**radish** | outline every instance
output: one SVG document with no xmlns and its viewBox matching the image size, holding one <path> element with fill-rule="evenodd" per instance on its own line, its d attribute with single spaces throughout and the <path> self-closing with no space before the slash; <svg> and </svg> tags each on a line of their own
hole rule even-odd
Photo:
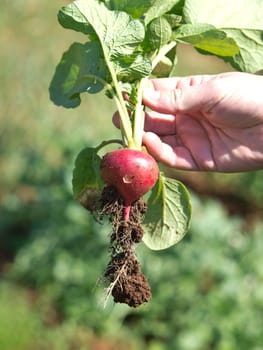
<svg viewBox="0 0 263 350">
<path fill-rule="evenodd" d="M 103 157 L 101 164 L 101 174 L 102 178 L 106 184 L 114 186 L 122 197 L 124 201 L 124 221 L 128 221 L 131 205 L 154 186 L 158 179 L 159 171 L 156 161 L 148 154 L 138 150 L 125 148 L 115 150 L 108 153 Z"/>
<path fill-rule="evenodd" d="M 55 104 L 69 108 L 77 107 L 81 102 L 81 94 L 85 92 L 93 94 L 104 92 L 116 105 L 121 136 L 118 140 L 110 139 L 95 147 L 86 147 L 79 154 L 75 163 L 72 181 L 74 196 L 84 207 L 92 213 L 94 219 L 102 223 L 106 216 L 111 225 L 110 246 L 110 258 L 104 277 L 110 284 L 107 289 L 105 303 L 109 295 L 113 296 L 115 302 L 120 302 L 136 308 L 151 299 L 151 288 L 141 270 L 140 264 L 136 256 L 134 245 L 140 243 L 146 233 L 145 242 L 154 249 L 162 249 L 178 242 L 187 229 L 190 216 L 189 196 L 176 180 L 168 179 L 160 173 L 157 164 L 150 155 L 142 151 L 142 139 L 144 134 L 146 109 L 143 102 L 143 96 L 149 77 L 169 77 L 174 67 L 177 42 L 189 34 L 188 30 L 196 32 L 196 22 L 185 29 L 184 22 L 181 23 L 181 14 L 172 5 L 173 1 L 166 1 L 165 10 L 156 9 L 156 1 L 147 1 L 148 6 L 139 6 L 143 1 L 130 1 L 128 7 L 123 5 L 124 1 L 78 0 L 62 7 L 58 14 L 59 23 L 64 27 L 82 32 L 88 38 L 85 43 L 74 42 L 63 55 L 57 67 L 49 89 L 50 97 Z M 102 148 L 112 143 L 120 145 L 120 149 L 107 153 L 101 158 Z M 158 181 L 157 191 L 153 190 L 149 198 L 142 198 Z M 145 217 L 146 224 L 142 225 Z"/>
</svg>

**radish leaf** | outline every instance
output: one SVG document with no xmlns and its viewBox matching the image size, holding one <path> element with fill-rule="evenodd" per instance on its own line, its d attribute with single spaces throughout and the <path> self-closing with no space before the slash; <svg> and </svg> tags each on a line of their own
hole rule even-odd
<svg viewBox="0 0 263 350">
<path fill-rule="evenodd" d="M 108 3 L 109 8 L 113 10 L 124 11 L 131 15 L 134 18 L 139 18 L 152 6 L 155 1 L 156 0 L 111 0 L 105 2 Z"/>
<path fill-rule="evenodd" d="M 89 42 L 85 44 L 75 43 L 71 45 L 67 52 L 64 53 L 60 62 L 57 67 L 50 85 L 50 99 L 57 105 L 61 105 L 67 108 L 72 108 L 78 106 L 80 103 L 80 93 L 85 91 L 91 93 L 97 93 L 103 89 L 104 85 L 101 81 L 106 79 L 107 75 L 109 74 L 104 62 L 102 51 L 100 45 L 96 42 Z M 98 77 L 101 79 L 96 79 Z"/>
<path fill-rule="evenodd" d="M 143 226 L 145 233 L 143 238 L 144 242 L 150 249 L 157 250 L 165 249 L 178 243 L 184 236 L 189 228 L 191 213 L 190 197 L 188 191 L 182 183 L 174 179 L 168 178 L 161 174 L 160 175 L 159 180 L 151 192 L 147 202 L 148 204 L 148 210 L 144 219 Z"/>
<path fill-rule="evenodd" d="M 197 23 L 208 23 L 215 26 L 226 33 L 228 37 L 232 38 L 240 48 L 239 52 L 232 57 L 223 58 L 228 62 L 237 70 L 247 72 L 254 73 L 263 68 L 263 39 L 262 35 L 263 31 L 263 23 L 262 19 L 263 7 L 263 2 L 260 0 L 252 0 L 248 2 L 247 0 L 232 0 L 231 2 L 227 0 L 216 1 L 198 0 L 185 0 L 184 13 L 184 20 L 191 26 Z M 216 53 L 219 57 L 225 55 Z"/>
<path fill-rule="evenodd" d="M 165 17 L 158 17 L 150 22 L 147 28 L 146 37 L 146 41 L 148 49 L 149 50 L 159 50 L 166 44 L 170 41 L 171 41 L 172 33 L 172 29 L 169 23 L 166 19 Z"/>
<path fill-rule="evenodd" d="M 242 71 L 253 73 L 257 72 L 263 68 L 263 30 L 256 30 L 242 29 L 244 30 L 236 29 L 224 29 L 228 36 L 232 37 L 240 47 L 239 53 L 232 57 L 226 57 L 225 61 L 229 62 L 235 69 Z"/>
<path fill-rule="evenodd" d="M 87 33 L 89 26 L 92 28 L 101 44 L 104 53 L 107 59 L 115 58 L 124 55 L 128 55 L 132 54 L 135 48 L 144 38 L 144 26 L 139 20 L 135 20 L 126 13 L 118 11 L 111 11 L 102 3 L 95 0 L 77 0 L 60 11 L 60 23 L 64 26 L 69 26 L 69 12 L 70 14 L 70 19 L 71 23 L 78 23 L 78 30 L 82 29 L 84 33 Z M 76 29 L 72 24 L 71 29 Z M 63 13 L 68 16 L 63 17 Z M 90 39 L 94 39 L 93 34 Z"/>
<path fill-rule="evenodd" d="M 100 175 L 100 167 L 101 159 L 97 153 L 97 149 L 95 148 L 87 147 L 82 150 L 78 155 L 75 162 L 75 166 L 73 172 L 72 184 L 74 197 L 78 198 L 86 191 L 92 189 L 99 191 L 103 188 L 103 182 Z"/>
<path fill-rule="evenodd" d="M 116 88 L 117 81 L 131 81 L 138 80 L 150 74 L 152 67 L 149 57 L 139 51 L 136 47 L 144 40 L 144 26 L 139 20 L 135 20 L 124 12 L 110 11 L 104 4 L 94 0 L 87 2 L 83 0 L 76 0 L 76 1 L 61 9 L 58 15 L 59 21 L 63 27 L 80 31 L 89 35 L 90 42 L 83 44 L 74 43 L 64 55 L 58 65 L 50 86 L 50 98 L 55 104 L 70 108 L 80 105 L 80 95 L 82 92 L 95 93 L 101 91 L 106 84 L 111 84 L 113 80 Z"/>
<path fill-rule="evenodd" d="M 58 13 L 58 20 L 61 25 L 62 26 L 67 29 L 70 29 L 90 35 L 94 35 L 95 34 L 93 29 L 86 19 L 82 13 L 78 11 L 78 10 L 73 2 L 68 5 L 61 8 Z"/>
<path fill-rule="evenodd" d="M 130 81 L 139 80 L 143 77 L 149 75 L 152 68 L 151 61 L 145 56 L 144 56 L 140 53 L 137 52 L 133 54 L 128 56 L 123 56 L 112 62 L 117 75 L 118 79 L 122 81 Z"/>
<path fill-rule="evenodd" d="M 144 22 L 147 24 L 152 21 L 152 20 L 161 16 L 168 13 L 170 11 L 176 6 L 179 5 L 180 7 L 181 0 L 165 0 L 167 1 L 161 0 L 155 0 L 153 3 L 153 4 L 145 14 Z M 181 15 L 181 10 L 180 13 Z"/>
<path fill-rule="evenodd" d="M 263 4 L 262 0 L 222 0 L 218 1 L 196 0 L 185 0 L 184 10 L 183 10 L 185 22 L 193 24 L 196 23 L 209 23 L 219 28 L 234 28 L 245 29 L 243 28 L 252 29 L 263 29 L 262 13 L 263 11 Z"/>
<path fill-rule="evenodd" d="M 233 38 L 227 37 L 227 34 L 222 30 L 217 29 L 213 26 L 208 24 L 203 24 L 184 24 L 179 27 L 174 33 L 174 39 L 180 42 L 188 43 L 192 45 L 196 48 L 218 56 L 231 56 L 236 55 L 239 51 L 239 47 Z"/>
</svg>

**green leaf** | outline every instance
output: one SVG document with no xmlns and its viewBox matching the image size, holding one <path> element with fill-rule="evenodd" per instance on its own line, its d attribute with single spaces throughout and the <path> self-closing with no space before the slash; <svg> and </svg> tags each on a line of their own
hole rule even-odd
<svg viewBox="0 0 263 350">
<path fill-rule="evenodd" d="M 155 0 L 111 0 L 110 3 L 110 7 L 113 11 L 114 10 L 124 11 L 129 14 L 134 18 L 138 18 L 140 17 L 151 7 Z"/>
<path fill-rule="evenodd" d="M 74 197 L 79 200 L 81 204 L 88 208 L 90 208 L 92 205 L 91 201 L 98 195 L 103 187 L 103 182 L 100 175 L 100 169 L 101 159 L 97 153 L 97 149 L 93 148 L 87 147 L 80 152 L 77 157 L 75 162 L 75 166 L 73 170 L 72 186 L 73 190 Z"/>
<path fill-rule="evenodd" d="M 99 78 L 105 80 L 109 73 L 104 63 L 102 51 L 98 42 L 90 42 L 85 44 L 75 43 L 72 44 L 68 51 L 64 53 L 60 62 L 57 67 L 49 88 L 50 98 L 56 105 L 63 106 L 67 108 L 72 108 L 78 106 L 80 103 L 80 93 L 85 91 L 91 93 L 96 93 L 102 90 L 104 86 L 102 82 L 96 78 Z"/>
<path fill-rule="evenodd" d="M 208 2 L 207 0 L 186 0 L 184 10 L 184 18 L 187 23 L 209 23 L 221 29 L 239 45 L 240 51 L 232 58 L 226 58 L 225 60 L 231 64 L 235 69 L 253 73 L 262 68 L 263 64 L 262 45 L 263 47 L 263 23 L 262 19 L 263 7 L 263 0 L 253 0 L 249 1 L 245 0 L 230 0 L 212 1 Z"/>
<path fill-rule="evenodd" d="M 263 0 L 222 0 L 218 1 L 196 0 L 185 0 L 184 13 L 184 19 L 186 23 L 208 23 L 213 25 L 218 28 L 239 28 L 254 29 L 258 30 L 263 28 L 262 14 L 263 14 Z"/>
<path fill-rule="evenodd" d="M 157 18 L 152 20 L 147 27 L 147 29 L 145 39 L 145 43 L 147 44 L 147 48 L 151 51 L 158 50 L 167 43 L 171 40 L 172 34 L 172 29 L 169 23 L 165 18 L 166 17 L 159 17 Z"/>
<path fill-rule="evenodd" d="M 167 178 L 162 174 L 160 174 L 159 181 L 152 191 L 148 200 L 148 209 L 144 221 L 143 226 L 145 233 L 143 238 L 144 242 L 150 249 L 157 250 L 165 249 L 179 242 L 184 236 L 189 228 L 191 212 L 190 196 L 184 185 L 175 179 Z"/>
<path fill-rule="evenodd" d="M 152 64 L 149 58 L 145 56 L 144 56 L 140 53 L 134 53 L 134 54 L 127 56 L 123 56 L 118 59 L 119 60 L 115 60 L 111 63 L 113 63 L 114 69 L 119 80 L 124 81 L 133 81 L 150 75 L 152 68 Z"/>
<path fill-rule="evenodd" d="M 110 71 L 115 73 L 121 81 L 124 76 L 127 81 L 128 77 L 132 80 L 141 78 L 149 75 L 151 71 L 151 63 L 148 57 L 144 57 L 141 53 L 135 52 L 135 48 L 143 41 L 145 32 L 143 24 L 139 20 L 135 20 L 125 12 L 115 11 L 111 11 L 102 3 L 95 0 L 89 0 L 89 2 L 82 0 L 77 0 L 69 7 L 63 8 L 62 13 L 70 14 L 72 21 L 69 23 L 78 23 L 77 28 L 86 31 L 87 26 L 93 30 L 92 40 L 98 40 L 102 49 L 105 63 L 109 67 Z M 66 21 L 68 26 L 69 19 Z"/>
<path fill-rule="evenodd" d="M 127 13 L 118 11 L 111 11 L 101 2 L 94 0 L 77 0 L 72 4 L 70 6 L 71 16 L 74 21 L 80 24 L 86 23 L 91 26 L 98 37 L 103 49 L 105 56 L 110 58 L 113 57 L 117 57 L 120 55 L 130 55 L 138 44 L 144 39 L 144 27 L 139 20 L 133 20 Z M 69 13 L 68 6 L 61 11 Z"/>
<path fill-rule="evenodd" d="M 67 29 L 71 29 L 82 33 L 91 35 L 95 33 L 93 29 L 82 14 L 81 12 L 76 11 L 76 9 L 74 3 L 70 3 L 70 4 L 61 8 L 58 13 L 58 20 L 61 25 L 65 28 Z"/>
<path fill-rule="evenodd" d="M 245 29 L 241 30 L 237 29 L 224 29 L 228 36 L 232 37 L 240 47 L 239 53 L 233 57 L 224 58 L 228 62 L 236 69 L 242 71 L 253 73 L 263 69 L 263 31 L 259 30 L 251 30 Z"/>
<path fill-rule="evenodd" d="M 181 16 L 174 14 L 165 14 L 163 17 L 168 21 L 172 29 L 173 29 L 179 26 L 179 25 L 182 20 L 182 16 Z"/>
<path fill-rule="evenodd" d="M 155 0 L 153 4 L 145 14 L 145 16 L 144 21 L 146 25 L 154 19 L 159 17 L 167 13 L 173 8 L 177 5 L 178 5 L 183 1 L 179 0 Z"/>
<path fill-rule="evenodd" d="M 209 53 L 219 56 L 231 56 L 236 55 L 239 51 L 239 47 L 233 38 L 227 37 L 227 34 L 222 30 L 217 29 L 213 26 L 209 24 L 198 23 L 196 24 L 186 24 L 182 25 L 174 31 L 174 36 L 175 40 L 193 45 L 196 48 Z"/>
</svg>

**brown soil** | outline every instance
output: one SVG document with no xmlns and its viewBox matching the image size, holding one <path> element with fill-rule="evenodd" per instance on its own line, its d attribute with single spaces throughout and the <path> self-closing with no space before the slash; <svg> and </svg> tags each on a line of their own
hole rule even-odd
<svg viewBox="0 0 263 350">
<path fill-rule="evenodd" d="M 109 290 L 113 297 L 115 302 L 125 303 L 132 307 L 137 307 L 151 299 L 151 288 L 146 278 L 142 273 L 140 264 L 136 256 L 134 248 L 134 244 L 141 242 L 143 235 L 143 230 L 141 226 L 142 220 L 147 209 L 146 203 L 141 199 L 137 201 L 131 206 L 130 217 L 128 222 L 123 222 L 123 211 L 124 207 L 123 202 L 117 192 L 113 187 L 109 186 L 103 190 L 100 203 L 100 217 L 107 216 L 112 226 L 112 232 L 110 240 L 110 259 L 104 275 L 106 281 L 110 282 Z"/>
</svg>

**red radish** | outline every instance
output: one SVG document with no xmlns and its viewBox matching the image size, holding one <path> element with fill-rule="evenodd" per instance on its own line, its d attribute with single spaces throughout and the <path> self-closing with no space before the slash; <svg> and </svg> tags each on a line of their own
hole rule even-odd
<svg viewBox="0 0 263 350">
<path fill-rule="evenodd" d="M 115 187 L 124 200 L 124 221 L 128 221 L 129 219 L 130 208 L 132 203 L 137 200 L 154 186 L 157 181 L 159 174 L 159 170 L 156 162 L 153 157 L 146 153 L 138 150 L 125 148 L 112 151 L 106 154 L 103 158 L 101 164 L 101 175 L 104 182 Z"/>
</svg>

